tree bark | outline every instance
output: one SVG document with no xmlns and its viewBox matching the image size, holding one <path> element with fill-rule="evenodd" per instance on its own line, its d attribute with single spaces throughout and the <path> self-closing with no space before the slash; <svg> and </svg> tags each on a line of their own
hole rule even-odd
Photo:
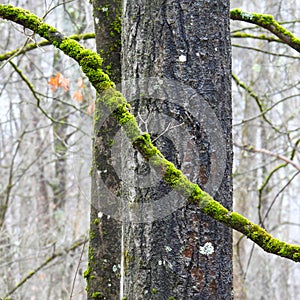
<svg viewBox="0 0 300 300">
<path fill-rule="evenodd" d="M 231 209 L 232 189 L 231 170 L 232 160 L 231 119 L 231 58 L 229 32 L 229 1 L 208 2 L 204 1 L 136 1 L 126 0 L 123 7 L 122 70 L 123 79 L 122 86 L 127 99 L 136 99 L 130 102 L 143 130 L 147 130 L 164 155 L 183 171 L 189 178 L 214 195 L 216 200 L 222 203 L 226 208 Z M 232 299 L 232 235 L 231 230 L 207 217 L 192 205 L 184 205 L 176 211 L 168 206 L 177 205 L 179 200 L 173 195 L 169 197 L 169 202 L 161 202 L 162 206 L 155 207 L 156 203 L 172 192 L 159 180 L 151 184 L 149 167 L 140 160 L 137 154 L 131 154 L 131 150 L 123 150 L 123 177 L 129 181 L 124 188 L 124 203 L 130 203 L 131 207 L 127 208 L 123 232 L 122 296 L 127 299 Z M 214 186 L 212 178 L 215 170 L 214 156 L 219 154 L 213 148 L 210 130 L 216 125 L 213 121 L 205 125 L 199 112 L 203 107 L 203 103 L 208 103 L 221 126 L 221 132 L 225 149 L 224 176 L 220 183 Z M 155 84 L 159 84 L 160 78 L 164 83 L 165 90 L 156 94 L 152 92 L 145 96 L 145 90 L 154 89 Z M 173 127 L 180 128 L 179 132 L 172 132 L 168 126 L 173 119 Z M 185 147 L 180 147 L 185 138 L 185 134 L 191 142 Z M 156 208 L 149 212 L 149 203 Z M 171 212 L 163 215 L 162 211 Z M 168 121 L 159 116 L 164 115 Z M 190 101 L 194 97 L 198 100 Z"/>
<path fill-rule="evenodd" d="M 114 118 L 109 117 L 94 128 L 93 156 L 92 181 L 92 196 L 90 222 L 89 268 L 86 274 L 88 286 L 88 299 L 119 299 L 120 283 L 121 247 L 121 225 L 120 221 L 112 217 L 109 212 L 109 207 L 114 205 L 114 197 L 109 193 L 105 193 L 102 189 L 107 189 L 114 195 L 120 194 L 120 181 L 111 164 L 112 159 L 111 154 L 111 149 L 114 138 L 119 126 Z M 102 0 L 93 0 L 94 20 L 97 50 L 103 59 L 103 68 L 115 82 L 120 82 L 121 76 L 120 50 L 121 36 L 121 0 L 108 1 Z M 95 119 L 99 119 L 103 109 L 98 101 L 95 108 Z"/>
</svg>

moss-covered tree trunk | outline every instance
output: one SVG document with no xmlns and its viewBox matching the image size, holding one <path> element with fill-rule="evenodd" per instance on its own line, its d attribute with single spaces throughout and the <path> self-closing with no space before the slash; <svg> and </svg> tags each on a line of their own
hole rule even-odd
<svg viewBox="0 0 300 300">
<path fill-rule="evenodd" d="M 114 118 L 109 117 L 98 124 L 95 124 L 93 150 L 92 185 L 92 195 L 90 225 L 89 266 L 86 272 L 88 299 L 109 299 L 114 300 L 119 299 L 120 283 L 121 247 L 121 224 L 119 220 L 110 216 L 109 207 L 114 205 L 112 195 L 117 195 L 120 191 L 120 179 L 114 171 L 111 162 L 111 151 L 112 141 L 116 132 L 120 128 Z M 120 82 L 121 74 L 120 52 L 121 34 L 121 0 L 108 1 L 102 0 L 93 0 L 93 6 L 97 51 L 103 59 L 103 68 L 110 76 L 113 81 Z M 95 114 L 95 120 L 98 120 L 102 110 L 99 102 L 96 102 Z M 106 193 L 102 189 L 108 189 L 112 194 Z"/>
<path fill-rule="evenodd" d="M 153 140 L 167 158 L 183 171 L 191 180 L 198 183 L 227 208 L 231 209 L 232 189 L 231 171 L 232 161 L 231 116 L 231 59 L 229 29 L 229 1 L 176 1 L 166 0 L 147 1 L 126 0 L 123 9 L 122 67 L 123 83 L 123 92 L 129 100 L 138 119 L 142 130 L 149 131 Z M 123 150 L 123 178 L 127 180 L 124 186 L 124 203 L 129 203 L 125 212 L 123 243 L 122 296 L 128 300 L 148 299 L 232 299 L 232 235 L 231 230 L 204 215 L 193 205 L 182 205 L 181 201 L 171 190 L 152 174 L 150 167 L 141 160 L 138 154 Z M 212 135 L 221 134 L 222 143 L 217 147 L 218 142 Z M 219 170 L 223 162 L 223 173 Z M 223 152 L 224 156 L 217 152 Z"/>
</svg>

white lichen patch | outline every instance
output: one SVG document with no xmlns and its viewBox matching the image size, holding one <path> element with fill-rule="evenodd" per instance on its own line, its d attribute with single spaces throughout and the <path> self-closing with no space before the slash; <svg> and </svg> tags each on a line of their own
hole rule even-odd
<svg viewBox="0 0 300 300">
<path fill-rule="evenodd" d="M 179 62 L 186 62 L 187 58 L 185 55 L 180 55 L 179 58 Z"/>
<path fill-rule="evenodd" d="M 172 250 L 172 248 L 168 246 L 165 246 L 166 253 L 167 252 L 171 252 Z"/>
<path fill-rule="evenodd" d="M 103 216 L 103 212 L 98 212 L 98 217 L 100 220 Z"/>
<path fill-rule="evenodd" d="M 214 248 L 211 242 L 207 242 L 203 245 L 205 246 L 200 246 L 199 253 L 200 251 L 200 255 L 201 254 L 208 256 L 214 253 Z"/>
<path fill-rule="evenodd" d="M 117 273 L 118 267 L 116 265 L 113 265 L 112 271 L 115 273 L 116 271 Z"/>
<path fill-rule="evenodd" d="M 108 7 L 102 7 L 102 11 L 105 12 L 109 11 L 108 10 Z"/>
<path fill-rule="evenodd" d="M 241 15 L 242 18 L 252 20 L 253 16 L 251 13 L 246 12 L 242 12 Z"/>
</svg>

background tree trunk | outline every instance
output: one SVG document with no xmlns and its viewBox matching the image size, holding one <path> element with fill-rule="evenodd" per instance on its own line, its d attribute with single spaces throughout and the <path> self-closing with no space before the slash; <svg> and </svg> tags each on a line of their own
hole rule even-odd
<svg viewBox="0 0 300 300">
<path fill-rule="evenodd" d="M 131 102 L 132 109 L 139 118 L 142 129 L 149 130 L 152 137 L 163 153 L 193 181 L 197 182 L 215 196 L 217 200 L 230 209 L 232 194 L 231 167 L 232 162 L 230 74 L 231 70 L 229 28 L 229 1 L 208 2 L 202 1 L 135 1 L 127 0 L 123 9 L 124 21 L 122 44 L 123 58 L 122 63 L 123 91 L 129 100 L 136 99 Z M 155 207 L 155 203 L 172 192 L 161 181 L 151 184 L 148 166 L 140 160 L 139 156 L 126 149 L 123 152 L 123 178 L 128 180 L 124 186 L 124 203 L 131 203 L 126 210 L 123 240 L 122 296 L 128 299 L 188 299 L 232 299 L 232 237 L 231 230 L 203 215 L 191 204 L 176 210 L 176 197 L 171 194 L 169 203 L 163 201 L 161 206 L 149 213 L 149 203 Z M 209 103 L 221 125 L 225 148 L 225 170 L 223 179 L 219 186 L 207 185 L 214 173 L 213 155 L 218 155 L 212 150 L 209 129 L 203 125 L 204 114 L 197 115 L 203 103 Z M 168 81 L 165 90 L 152 97 L 144 96 L 144 90 L 155 89 L 161 78 Z M 186 107 L 184 92 L 189 94 L 187 98 L 198 97 L 192 107 Z M 183 149 L 180 145 L 185 140 L 184 129 L 188 131 L 189 147 Z M 166 217 L 158 219 L 158 215 L 164 210 L 171 211 Z M 168 130 L 173 119 L 173 126 L 178 126 L 181 132 Z M 168 121 L 158 117 L 161 113 Z M 210 128 L 216 125 L 212 120 Z M 182 83 L 186 89 L 182 92 Z M 196 159 L 192 152 L 197 152 Z M 213 246 L 212 253 L 208 248 Z M 164 98 L 159 100 L 163 92 Z M 155 77 L 154 81 L 148 77 Z M 175 209 L 168 207 L 174 205 Z"/>
</svg>

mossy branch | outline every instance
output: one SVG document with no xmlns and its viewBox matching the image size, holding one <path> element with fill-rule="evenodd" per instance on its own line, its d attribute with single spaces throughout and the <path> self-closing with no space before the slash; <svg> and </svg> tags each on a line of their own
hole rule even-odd
<svg viewBox="0 0 300 300">
<path fill-rule="evenodd" d="M 0 55 L 0 61 L 4 61 L 9 59 L 13 57 L 15 57 L 28 52 L 32 50 L 50 45 L 52 45 L 52 43 L 47 40 L 44 40 L 38 43 L 30 43 L 25 45 L 21 47 L 8 52 L 4 53 Z M 76 34 L 68 37 L 72 39 L 73 39 L 77 41 L 90 39 L 95 38 L 95 34 L 93 33 L 87 33 L 85 34 Z"/>
<path fill-rule="evenodd" d="M 187 198 L 189 202 L 198 206 L 201 211 L 218 221 L 244 234 L 267 252 L 275 254 L 292 260 L 296 262 L 300 262 L 300 246 L 289 244 L 274 238 L 261 227 L 251 222 L 243 216 L 235 212 L 230 212 L 197 185 L 188 180 L 188 178 L 170 162 L 164 158 L 162 154 L 152 143 L 148 133 L 142 134 L 135 118 L 130 112 L 130 108 L 122 94 L 115 89 L 115 85 L 101 68 L 102 60 L 96 53 L 83 47 L 77 42 L 64 36 L 53 27 L 46 24 L 39 18 L 28 11 L 8 5 L 0 5 L 0 17 L 10 20 L 32 30 L 36 33 L 47 39 L 55 46 L 60 49 L 68 56 L 76 60 L 98 93 L 103 93 L 104 96 L 97 101 L 103 101 L 108 108 L 112 112 L 134 146 L 150 164 L 163 179 L 178 192 Z"/>
<path fill-rule="evenodd" d="M 263 34 L 257 35 L 250 34 L 239 32 L 234 32 L 231 34 L 231 38 L 247 38 L 259 40 L 270 42 L 272 42 L 285 43 L 282 40 L 271 36 L 267 36 Z M 0 58 L 1 60 L 1 55 Z"/>
<path fill-rule="evenodd" d="M 264 28 L 268 30 L 275 35 L 282 41 L 287 44 L 298 52 L 300 52 L 300 39 L 298 38 L 292 33 L 284 27 L 277 22 L 272 15 L 246 12 L 240 9 L 234 9 L 230 11 L 230 16 L 232 20 L 238 20 L 257 25 Z"/>
</svg>

